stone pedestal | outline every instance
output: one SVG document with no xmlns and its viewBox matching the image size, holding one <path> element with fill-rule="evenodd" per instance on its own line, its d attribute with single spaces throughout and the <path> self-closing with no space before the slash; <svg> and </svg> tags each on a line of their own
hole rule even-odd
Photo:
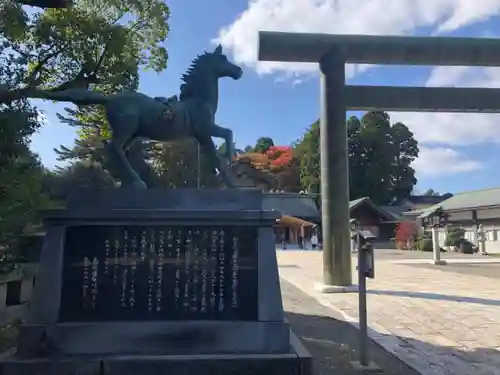
<svg viewBox="0 0 500 375">
<path fill-rule="evenodd" d="M 68 201 L 67 209 L 47 211 L 44 216 L 47 232 L 41 256 L 39 271 L 26 325 L 21 328 L 16 356 L 3 363 L 3 374 L 91 374 L 157 374 L 178 372 L 223 374 L 232 369 L 246 373 L 284 373 L 305 374 L 310 372 L 311 359 L 298 340 L 294 340 L 284 316 L 273 237 L 273 227 L 280 213 L 262 210 L 262 193 L 254 191 L 216 190 L 124 190 L 80 191 Z"/>
</svg>

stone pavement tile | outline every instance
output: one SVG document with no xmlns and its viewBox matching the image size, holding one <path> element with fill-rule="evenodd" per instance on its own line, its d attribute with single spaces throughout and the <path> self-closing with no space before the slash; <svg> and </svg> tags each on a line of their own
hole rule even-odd
<svg viewBox="0 0 500 375">
<path fill-rule="evenodd" d="M 405 341 L 411 339 L 415 339 L 420 336 L 414 331 L 408 328 L 404 328 L 392 327 L 388 329 L 391 333 L 392 333 L 405 340 Z"/>
<path fill-rule="evenodd" d="M 500 359 L 497 351 L 492 348 L 500 348 L 500 317 L 499 310 L 500 288 L 488 278 L 475 275 L 452 274 L 438 269 L 421 269 L 407 265 L 394 264 L 386 261 L 378 261 L 376 265 L 376 279 L 368 281 L 368 317 L 370 328 L 382 330 L 404 338 L 407 346 L 391 348 L 414 362 L 419 362 L 420 368 L 428 367 L 426 374 L 438 375 L 452 373 L 457 375 L 474 374 L 500 374 Z M 357 320 L 357 294 L 320 294 L 312 287 L 320 278 L 322 267 L 321 253 L 278 252 L 279 263 L 296 264 L 296 268 L 280 269 L 280 275 L 324 304 L 331 306 Z M 440 361 L 446 363 L 449 370 L 439 365 Z M 464 353 L 475 361 L 463 359 Z M 385 337 L 380 334 L 377 339 L 381 340 Z"/>
<path fill-rule="evenodd" d="M 393 350 L 393 354 L 411 366 L 420 373 L 424 375 L 453 375 L 447 372 L 446 368 L 437 363 L 431 362 L 423 359 L 423 353 L 422 353 L 414 349 L 408 348 L 404 348 L 400 347 Z"/>
<path fill-rule="evenodd" d="M 436 334 L 434 335 L 427 335 L 426 338 L 428 342 L 437 346 L 457 348 L 461 346 L 460 344 L 440 334 Z"/>
</svg>

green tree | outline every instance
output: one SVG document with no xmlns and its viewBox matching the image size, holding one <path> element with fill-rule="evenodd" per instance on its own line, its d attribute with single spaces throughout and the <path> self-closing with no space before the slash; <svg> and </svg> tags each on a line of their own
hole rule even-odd
<svg viewBox="0 0 500 375">
<path fill-rule="evenodd" d="M 49 9 L 36 13 L 27 13 L 23 7 L 12 1 L 7 1 L 0 6 L 0 34 L 5 37 L 1 40 L 3 57 L 18 66 L 19 84 L 15 87 L 4 88 L 0 90 L 0 101 L 7 102 L 18 99 L 34 87 L 50 90 L 59 90 L 71 87 L 90 87 L 96 91 L 109 94 L 124 89 L 134 90 L 138 87 L 139 69 L 151 69 L 158 72 L 166 68 L 167 60 L 167 51 L 163 44 L 168 34 L 168 25 L 169 9 L 163 0 L 106 0 L 106 6 L 99 0 L 80 0 L 70 9 Z M 61 150 L 61 159 L 88 156 L 93 152 L 95 147 L 102 145 L 101 140 L 109 137 L 109 128 L 101 106 L 87 106 L 68 110 L 65 117 L 61 117 L 62 121 L 75 126 L 82 126 L 79 130 L 79 138 L 72 150 L 65 148 Z"/>
<path fill-rule="evenodd" d="M 200 187 L 213 187 L 220 186 L 221 183 L 218 178 L 208 166 L 208 161 L 203 152 L 198 153 L 197 142 L 193 139 L 187 139 L 165 143 L 157 143 L 151 159 L 155 170 L 158 173 L 161 185 L 170 188 L 184 188 L 188 187 L 195 188 L 198 186 L 198 178 Z"/>
<path fill-rule="evenodd" d="M 253 150 L 253 151 L 258 153 L 262 153 L 266 152 L 268 148 L 274 146 L 274 141 L 269 137 L 260 137 L 256 142 L 256 144 Z"/>
<path fill-rule="evenodd" d="M 352 117 L 347 120 L 348 144 L 350 179 L 350 200 L 366 196 L 371 197 L 376 203 L 385 204 L 401 200 L 409 196 L 416 182 L 415 171 L 410 165 L 418 155 L 418 145 L 412 134 L 404 124 L 398 123 L 391 126 L 389 115 L 384 112 L 375 111 L 366 113 L 362 118 Z M 320 184 L 320 155 L 319 150 L 320 138 L 319 123 L 315 122 L 295 146 L 296 158 L 300 167 L 301 182 L 302 186 L 312 192 L 319 192 Z"/>
<path fill-rule="evenodd" d="M 219 156 L 224 157 L 226 156 L 226 143 L 224 140 L 217 148 L 217 152 Z M 244 150 L 238 149 L 237 150 L 236 145 L 233 141 L 233 150 L 234 150 L 236 154 L 235 156 L 244 152 Z"/>
<path fill-rule="evenodd" d="M 57 168 L 55 172 L 50 171 L 46 172 L 43 182 L 43 188 L 47 195 L 54 201 L 62 201 L 66 197 L 67 193 L 76 188 L 111 188 L 116 186 L 116 183 L 108 172 L 102 168 L 101 164 L 90 160 L 77 161 L 63 168 Z"/>
<path fill-rule="evenodd" d="M 29 146 L 30 137 L 40 126 L 36 110 L 24 99 L 8 105 L 0 105 L 0 272 L 5 272 L 11 269 L 16 262 L 20 236 L 30 224 L 36 224 L 38 220 L 37 210 L 44 207 L 48 202 L 45 196 L 40 193 L 42 184 L 43 170 L 37 156 L 30 151 Z M 18 78 L 15 64 L 4 59 L 0 55 L 0 84 L 11 88 L 16 85 Z"/>
<path fill-rule="evenodd" d="M 320 134 L 319 121 L 313 123 L 300 140 L 295 143 L 294 148 L 294 156 L 299 167 L 300 179 L 302 187 L 312 193 L 319 193 L 320 191 L 321 176 L 320 169 Z"/>
<path fill-rule="evenodd" d="M 440 193 L 435 191 L 432 189 L 427 189 L 429 190 L 425 191 L 423 195 L 426 196 L 440 196 Z"/>
<path fill-rule="evenodd" d="M 418 143 L 414 137 L 414 135 L 407 126 L 400 122 L 393 124 L 390 130 L 391 141 L 394 148 L 394 158 L 395 162 L 391 164 L 391 169 L 390 199 L 396 202 L 400 202 L 409 196 L 417 182 L 415 175 L 415 171 L 411 166 L 418 156 L 419 152 Z"/>
</svg>

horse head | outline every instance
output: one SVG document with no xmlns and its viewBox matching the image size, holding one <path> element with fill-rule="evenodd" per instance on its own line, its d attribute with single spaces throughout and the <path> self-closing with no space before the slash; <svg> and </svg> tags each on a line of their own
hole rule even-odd
<svg viewBox="0 0 500 375">
<path fill-rule="evenodd" d="M 184 83 L 181 86 L 180 101 L 198 95 L 206 91 L 207 87 L 213 86 L 214 81 L 220 78 L 229 77 L 237 80 L 241 78 L 243 72 L 241 68 L 235 64 L 229 61 L 222 51 L 222 46 L 220 45 L 211 53 L 207 52 L 196 57 L 192 62 L 188 70 L 183 74 L 182 79 Z"/>
<path fill-rule="evenodd" d="M 206 55 L 210 56 L 210 60 L 216 73 L 218 77 L 229 77 L 237 80 L 241 78 L 243 73 L 241 68 L 237 65 L 229 61 L 225 55 L 222 50 L 222 46 L 219 44 L 216 48 L 213 53 Z"/>
</svg>

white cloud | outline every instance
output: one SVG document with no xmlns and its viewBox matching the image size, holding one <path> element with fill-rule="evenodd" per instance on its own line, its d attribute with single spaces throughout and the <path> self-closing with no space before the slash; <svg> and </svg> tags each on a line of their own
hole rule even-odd
<svg viewBox="0 0 500 375">
<path fill-rule="evenodd" d="M 500 87 L 500 68 L 496 67 L 485 68 L 467 67 L 460 66 L 456 67 L 441 66 L 433 69 L 426 82 L 426 86 L 435 87 L 443 86 L 450 87 Z"/>
<path fill-rule="evenodd" d="M 432 143 L 437 142 L 452 145 L 460 145 L 475 144 L 483 142 L 500 142 L 500 114 L 447 113 L 427 113 L 423 112 L 413 113 L 391 112 L 392 121 L 400 121 L 409 126 L 420 143 Z M 433 70 L 425 84 L 427 86 L 470 87 L 500 87 L 500 68 L 443 67 L 438 67 Z"/>
<path fill-rule="evenodd" d="M 483 167 L 481 163 L 470 159 L 466 156 L 450 148 L 436 147 L 432 148 L 426 147 L 421 147 L 420 150 L 419 157 L 413 164 L 413 166 L 416 170 L 418 175 L 432 177 L 449 175 L 459 173 L 469 172 L 481 169 Z"/>
<path fill-rule="evenodd" d="M 309 73 L 317 74 L 317 64 L 270 62 L 257 62 L 258 30 L 269 30 L 291 32 L 311 32 L 337 34 L 413 35 L 424 26 L 433 35 L 450 32 L 500 15 L 500 0 L 250 0 L 247 9 L 236 18 L 234 22 L 220 30 L 217 40 L 232 53 L 234 60 L 255 70 L 260 74 L 278 73 L 278 79 L 288 79 L 296 84 L 306 78 Z M 451 148 L 428 148 L 437 143 L 451 146 L 481 143 L 487 141 L 500 142 L 500 115 L 440 113 L 391 113 L 392 121 L 401 121 L 408 125 L 421 145 L 421 156 L 415 164 L 420 174 L 467 172 L 481 167 L 479 163 L 465 158 Z M 500 68 L 439 67 L 433 70 L 425 85 L 430 86 L 471 87 L 500 87 Z M 350 78 L 372 66 L 348 66 L 347 73 Z M 483 32 L 491 36 L 497 36 L 498 29 Z M 431 164 L 444 164 L 450 166 L 445 170 Z"/>
<path fill-rule="evenodd" d="M 294 32 L 312 32 L 338 34 L 370 34 L 411 35 L 419 28 L 428 27 L 435 33 L 449 32 L 477 22 L 486 20 L 500 13 L 500 0 L 349 0 L 250 0 L 248 7 L 233 23 L 220 30 L 217 41 L 232 51 L 236 62 L 255 68 L 260 73 L 287 72 L 292 75 L 302 72 L 317 71 L 316 64 L 269 62 L 257 62 L 257 43 L 259 30 L 268 30 Z M 355 71 L 351 66 L 349 73 L 354 75 Z"/>
</svg>

